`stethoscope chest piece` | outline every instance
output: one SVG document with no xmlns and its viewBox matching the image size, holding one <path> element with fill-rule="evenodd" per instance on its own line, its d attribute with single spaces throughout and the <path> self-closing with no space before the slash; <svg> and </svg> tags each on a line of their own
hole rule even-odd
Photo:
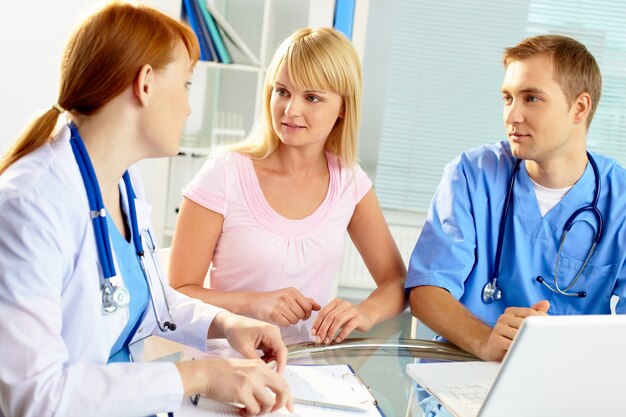
<svg viewBox="0 0 626 417">
<path fill-rule="evenodd" d="M 130 302 L 130 294 L 127 288 L 123 286 L 114 286 L 108 281 L 102 285 L 102 311 L 106 314 L 111 314 L 120 309 L 127 307 Z"/>
<path fill-rule="evenodd" d="M 496 302 L 500 300 L 502 296 L 502 291 L 497 285 L 495 281 L 489 281 L 484 285 L 482 293 L 482 299 L 485 304 L 490 304 L 496 301 Z"/>
</svg>

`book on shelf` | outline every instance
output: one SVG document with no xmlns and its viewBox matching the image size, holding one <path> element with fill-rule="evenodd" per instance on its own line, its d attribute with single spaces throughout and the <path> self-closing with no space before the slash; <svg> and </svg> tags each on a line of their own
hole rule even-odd
<svg viewBox="0 0 626 417">
<path fill-rule="evenodd" d="M 215 44 L 215 41 L 210 32 L 208 23 L 202 11 L 201 5 L 203 4 L 204 0 L 191 0 L 197 19 L 199 23 L 199 28 L 202 36 L 205 40 L 205 42 L 209 50 L 209 53 L 211 57 L 210 61 L 221 62 L 218 56 Z"/>
<path fill-rule="evenodd" d="M 201 54 L 201 60 L 206 61 L 220 62 L 225 64 L 229 64 L 233 63 L 233 59 L 226 45 L 225 39 L 241 53 L 245 59 L 249 61 L 252 65 L 260 66 L 260 61 L 238 34 L 212 3 L 210 0 L 183 0 L 183 19 L 187 21 L 194 31 L 199 41 Z"/>
<path fill-rule="evenodd" d="M 199 12 L 199 7 L 195 0 L 183 0 L 183 19 L 186 19 L 195 33 L 199 43 L 200 49 L 200 59 L 206 61 L 214 61 L 214 56 L 208 43 L 210 40 L 208 30 L 205 30 L 206 26 L 202 26 L 203 22 L 203 18 Z"/>
<path fill-rule="evenodd" d="M 217 56 L 219 61 L 225 64 L 229 64 L 233 63 L 232 59 L 230 55 L 227 50 L 217 25 L 213 17 L 207 8 L 205 0 L 196 0 L 199 6 L 201 14 L 207 24 L 210 36 L 213 41 L 216 51 Z"/>
</svg>

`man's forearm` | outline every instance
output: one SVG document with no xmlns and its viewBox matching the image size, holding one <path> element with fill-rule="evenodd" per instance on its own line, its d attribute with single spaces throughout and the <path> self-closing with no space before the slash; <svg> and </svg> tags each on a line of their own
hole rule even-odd
<svg viewBox="0 0 626 417">
<path fill-rule="evenodd" d="M 409 298 L 412 314 L 427 326 L 437 333 L 462 349 L 483 358 L 483 351 L 491 332 L 491 328 L 477 318 L 445 289 L 433 286 L 421 286 L 412 289 Z"/>
</svg>

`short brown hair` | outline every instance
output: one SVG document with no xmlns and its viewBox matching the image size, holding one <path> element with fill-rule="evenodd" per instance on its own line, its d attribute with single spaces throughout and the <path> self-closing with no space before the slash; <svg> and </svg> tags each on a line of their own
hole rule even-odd
<svg viewBox="0 0 626 417">
<path fill-rule="evenodd" d="M 572 38 L 560 35 L 540 35 L 527 38 L 514 47 L 505 48 L 503 55 L 503 62 L 505 69 L 512 62 L 525 60 L 536 55 L 546 55 L 552 60 L 555 76 L 565 95 L 569 106 L 573 104 L 574 100 L 584 91 L 591 96 L 591 106 L 587 120 L 587 129 L 590 124 L 601 97 L 602 79 L 599 67 L 594 57 L 583 44 Z"/>
</svg>

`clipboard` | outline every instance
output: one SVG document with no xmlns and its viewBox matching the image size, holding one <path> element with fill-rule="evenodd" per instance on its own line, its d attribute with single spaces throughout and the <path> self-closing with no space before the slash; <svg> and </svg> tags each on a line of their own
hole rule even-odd
<svg viewBox="0 0 626 417">
<path fill-rule="evenodd" d="M 345 411 L 327 408 L 304 406 L 295 403 L 295 414 L 304 416 L 371 417 L 384 416 L 369 388 L 349 364 L 331 365 L 312 364 L 314 365 L 287 365 L 284 376 L 289 383 L 293 397 L 354 405 L 364 408 L 364 412 Z M 307 411 L 312 411 L 310 415 Z"/>
<path fill-rule="evenodd" d="M 350 365 L 346 364 L 338 365 L 314 365 L 287 365 L 283 375 L 289 384 L 293 396 L 298 398 L 359 406 L 364 411 L 349 411 L 310 405 L 294 404 L 294 413 L 290 414 L 284 409 L 266 415 L 270 417 L 276 417 L 288 415 L 298 417 L 385 417 L 369 389 Z M 214 401 L 201 396 L 195 409 L 198 413 L 193 415 L 208 417 L 222 417 L 239 416 L 239 409 L 230 405 Z"/>
</svg>

